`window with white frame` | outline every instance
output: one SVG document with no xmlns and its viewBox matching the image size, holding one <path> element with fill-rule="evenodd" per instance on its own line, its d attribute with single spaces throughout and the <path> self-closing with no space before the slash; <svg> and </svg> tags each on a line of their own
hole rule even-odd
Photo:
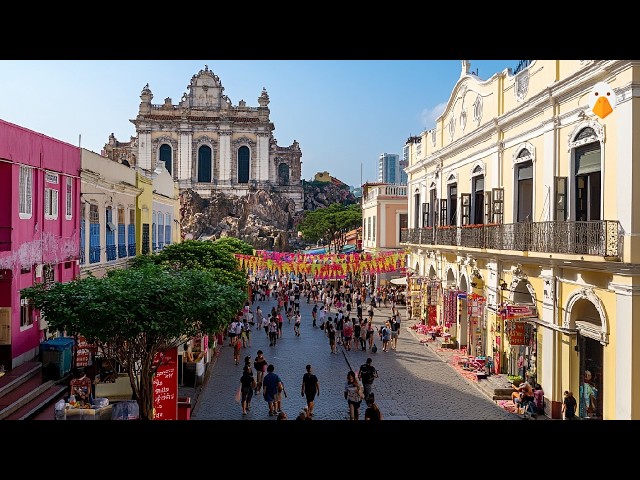
<svg viewBox="0 0 640 480">
<path fill-rule="evenodd" d="M 32 325 L 34 321 L 34 310 L 33 305 L 30 300 L 26 298 L 21 298 L 20 319 L 20 327 L 28 327 Z"/>
<path fill-rule="evenodd" d="M 58 190 L 46 188 L 45 191 L 45 203 L 44 207 L 45 215 L 45 219 L 57 219 L 58 215 Z"/>
<path fill-rule="evenodd" d="M 72 199 L 72 177 L 66 177 L 66 208 L 65 217 L 68 221 L 72 219 L 72 206 L 73 208 Z"/>
<path fill-rule="evenodd" d="M 20 166 L 19 187 L 19 214 L 20 218 L 25 219 L 31 218 L 32 214 L 33 176 L 33 168 L 26 166 Z"/>
</svg>

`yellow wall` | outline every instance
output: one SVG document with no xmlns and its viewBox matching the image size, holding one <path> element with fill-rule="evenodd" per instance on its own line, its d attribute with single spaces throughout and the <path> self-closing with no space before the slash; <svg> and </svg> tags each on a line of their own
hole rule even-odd
<svg viewBox="0 0 640 480">
<path fill-rule="evenodd" d="M 153 191 L 153 182 L 151 178 L 145 176 L 138 172 L 137 177 L 137 187 L 143 191 L 138 198 L 136 209 L 136 255 L 140 255 L 142 252 L 142 224 L 149 224 L 148 252 L 152 252 L 151 238 Z"/>
</svg>

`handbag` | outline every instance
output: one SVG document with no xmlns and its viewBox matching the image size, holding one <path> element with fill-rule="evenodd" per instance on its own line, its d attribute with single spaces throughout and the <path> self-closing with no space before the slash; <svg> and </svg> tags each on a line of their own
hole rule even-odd
<svg viewBox="0 0 640 480">
<path fill-rule="evenodd" d="M 373 353 L 376 353 L 378 349 L 376 344 L 374 343 L 371 349 L 372 354 Z"/>
</svg>

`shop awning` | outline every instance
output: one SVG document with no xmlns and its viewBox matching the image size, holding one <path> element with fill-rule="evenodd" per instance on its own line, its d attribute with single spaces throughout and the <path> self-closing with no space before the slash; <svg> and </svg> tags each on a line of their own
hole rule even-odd
<svg viewBox="0 0 640 480">
<path fill-rule="evenodd" d="M 407 281 L 406 277 L 402 277 L 398 278 L 395 278 L 390 280 L 391 283 L 398 285 L 407 285 Z"/>
</svg>

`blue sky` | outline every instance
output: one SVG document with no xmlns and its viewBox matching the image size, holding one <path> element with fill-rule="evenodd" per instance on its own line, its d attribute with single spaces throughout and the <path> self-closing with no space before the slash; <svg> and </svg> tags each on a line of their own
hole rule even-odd
<svg viewBox="0 0 640 480">
<path fill-rule="evenodd" d="M 381 153 L 401 153 L 407 138 L 435 126 L 435 120 L 442 111 L 461 72 L 461 60 L 0 60 L 0 118 L 4 120 L 99 153 L 112 132 L 120 142 L 129 140 L 136 132 L 130 120 L 137 115 L 141 91 L 147 82 L 154 96 L 153 104 L 162 104 L 167 96 L 177 105 L 193 76 L 207 65 L 219 78 L 234 106 L 244 99 L 249 107 L 257 107 L 262 88 L 266 88 L 270 98 L 271 120 L 275 125 L 274 135 L 280 146 L 289 146 L 296 139 L 302 151 L 302 178 L 309 180 L 319 171 L 324 171 L 350 185 L 357 186 L 364 182 L 377 180 L 377 161 Z M 518 60 L 471 60 L 471 67 L 484 80 L 507 68 L 515 69 Z"/>
</svg>

